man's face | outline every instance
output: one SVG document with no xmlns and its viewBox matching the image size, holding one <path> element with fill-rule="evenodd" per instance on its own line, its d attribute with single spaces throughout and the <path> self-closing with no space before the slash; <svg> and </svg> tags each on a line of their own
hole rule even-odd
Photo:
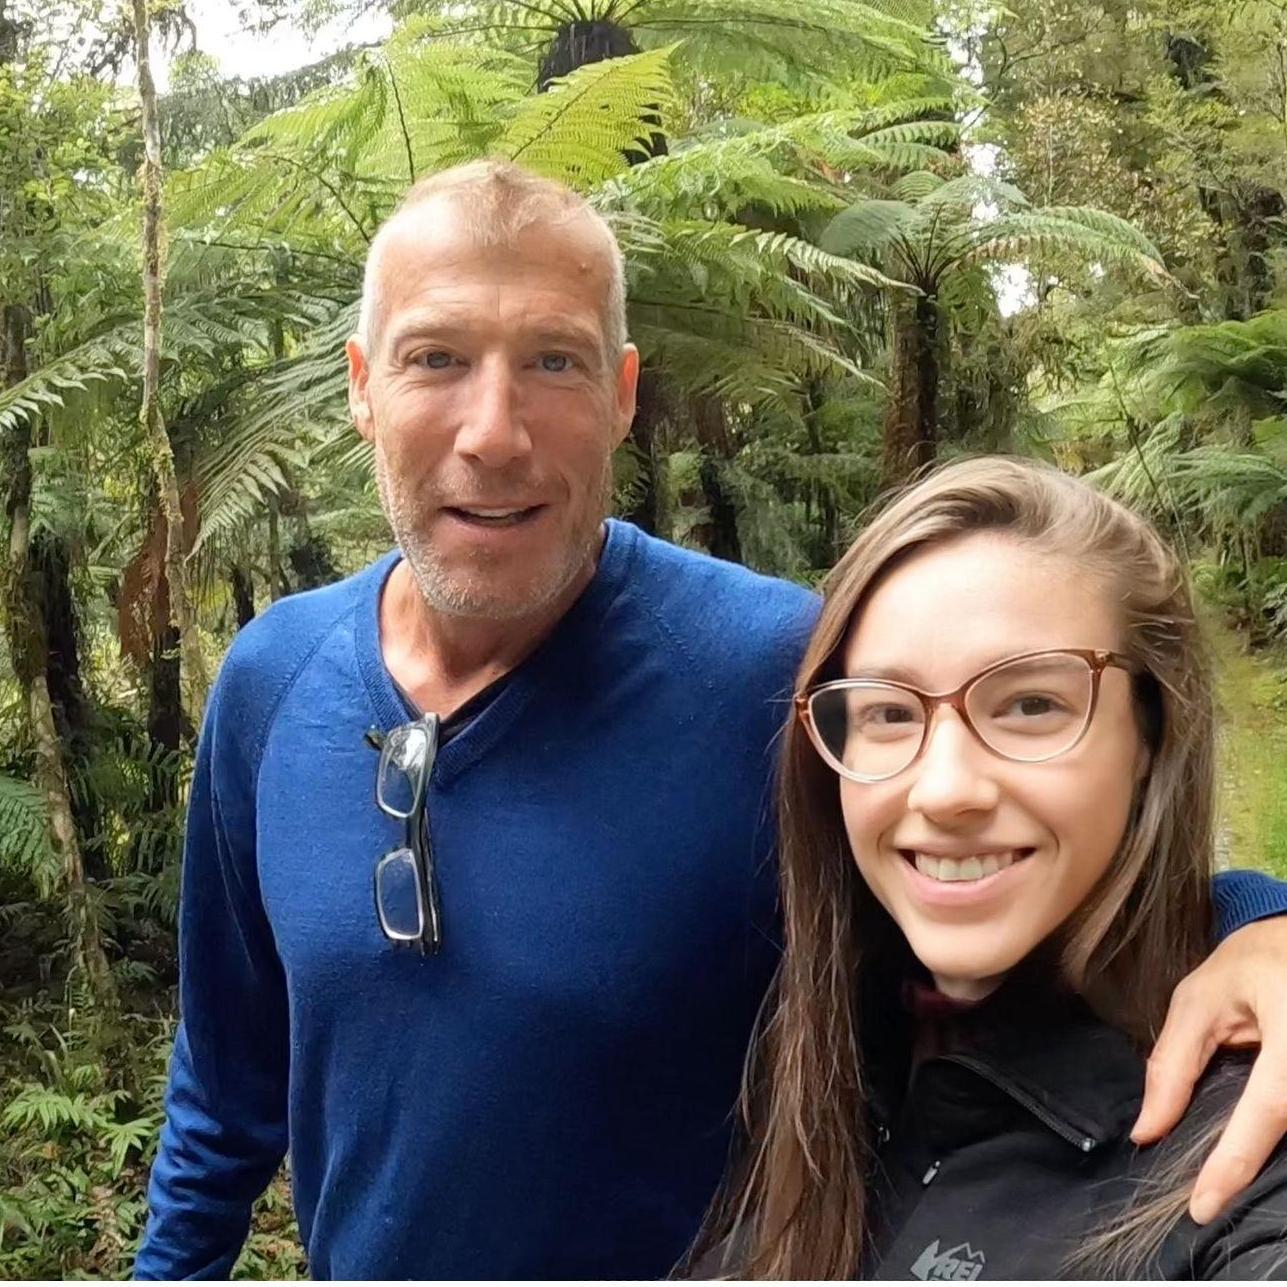
<svg viewBox="0 0 1287 1287">
<path fill-rule="evenodd" d="M 611 497 L 611 457 L 633 419 L 638 360 L 634 347 L 606 356 L 603 320 L 611 269 L 604 249 L 586 220 L 531 225 L 512 246 L 480 247 L 468 232 L 468 212 L 441 198 L 402 217 L 379 262 L 379 305 L 368 354 L 356 339 L 349 341 L 350 403 L 358 430 L 374 445 L 381 500 L 396 538 L 431 609 L 497 621 L 529 615 L 552 601 L 592 564 Z"/>
</svg>

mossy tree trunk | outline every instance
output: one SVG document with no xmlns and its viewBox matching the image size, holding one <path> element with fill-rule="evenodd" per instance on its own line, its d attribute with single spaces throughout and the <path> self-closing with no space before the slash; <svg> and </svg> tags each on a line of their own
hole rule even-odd
<svg viewBox="0 0 1287 1287">
<path fill-rule="evenodd" d="M 934 459 L 936 449 L 940 360 L 939 352 L 940 318 L 936 297 L 926 294 L 894 304 L 893 354 L 890 398 L 883 426 L 882 486 L 899 486 Z"/>
<path fill-rule="evenodd" d="M 150 23 L 147 0 L 133 0 L 135 48 L 142 115 L 144 154 L 142 169 L 143 213 L 144 368 L 141 419 L 150 450 L 154 475 L 167 530 L 165 566 L 172 624 L 177 631 L 189 716 L 194 726 L 199 726 L 208 684 L 188 583 L 183 521 L 173 449 L 161 416 L 159 393 L 162 304 L 162 234 L 160 133 L 155 88 L 150 69 L 149 41 Z"/>
<path fill-rule="evenodd" d="M 29 557 L 41 615 L 46 655 L 46 669 L 54 722 L 70 774 L 88 767 L 92 757 L 91 709 L 81 674 L 81 637 L 71 580 L 72 558 L 68 543 L 56 534 L 46 531 L 31 539 Z M 102 819 L 94 791 L 71 789 L 74 818 L 87 878 L 92 882 L 107 879 L 111 875 L 102 834 Z"/>
<path fill-rule="evenodd" d="M 9 481 L 5 502 L 9 526 L 9 547 L 4 589 L 4 621 L 15 677 L 28 695 L 28 711 L 35 755 L 35 782 L 45 801 L 51 847 L 55 855 L 66 901 L 75 970 L 99 1008 L 109 1012 L 115 1008 L 115 991 L 105 952 L 94 897 L 87 880 L 68 773 L 50 691 L 45 621 L 37 591 L 37 569 L 33 566 L 30 510 L 33 479 L 31 466 L 32 426 L 26 417 L 9 430 L 5 463 Z M 7 304 L 2 311 L 4 387 L 10 387 L 27 376 L 26 342 L 30 328 L 26 308 Z"/>
</svg>

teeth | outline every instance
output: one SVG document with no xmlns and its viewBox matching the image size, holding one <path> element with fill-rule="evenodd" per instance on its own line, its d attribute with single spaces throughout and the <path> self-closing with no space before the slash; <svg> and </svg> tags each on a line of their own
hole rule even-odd
<svg viewBox="0 0 1287 1287">
<path fill-rule="evenodd" d="M 944 882 L 966 882 L 975 881 L 998 873 L 1013 865 L 1015 858 L 1013 853 L 972 856 L 959 859 L 942 858 L 915 852 L 915 865 L 918 872 L 932 879 Z"/>
<path fill-rule="evenodd" d="M 506 518 L 525 511 L 521 509 L 464 509 L 463 512 L 475 517 L 490 518 Z"/>
</svg>

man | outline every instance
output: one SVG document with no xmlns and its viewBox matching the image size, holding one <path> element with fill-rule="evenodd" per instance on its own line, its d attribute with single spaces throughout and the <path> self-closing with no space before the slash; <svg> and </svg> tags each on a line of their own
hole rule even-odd
<svg viewBox="0 0 1287 1287">
<path fill-rule="evenodd" d="M 626 339 L 621 256 L 606 225 L 570 192 L 502 163 L 481 163 L 418 184 L 370 247 L 359 332 L 348 345 L 351 408 L 359 432 L 374 444 L 380 495 L 400 550 L 339 585 L 283 601 L 237 636 L 210 702 L 191 797 L 181 919 L 182 1012 L 139 1277 L 226 1276 L 245 1235 L 251 1204 L 290 1147 L 296 1206 L 312 1272 L 319 1277 L 658 1277 L 683 1253 L 720 1175 L 747 1036 L 773 967 L 774 886 L 766 823 L 773 735 L 786 716 L 793 670 L 817 608 L 806 591 L 650 540 L 628 525 L 608 521 L 612 455 L 632 420 L 639 356 Z M 1192 1020 L 1178 1025 L 1151 1100 L 1155 1131 L 1184 1104 L 1199 1048 L 1253 1008 L 1287 953 L 1280 927 L 1243 929 L 1187 987 Z M 1279 889 L 1238 887 L 1242 921 L 1283 907 Z M 1271 1120 L 1233 1140 L 1253 1168 L 1282 1130 Z M 1222 1010 L 1202 997 L 1235 996 Z"/>
</svg>

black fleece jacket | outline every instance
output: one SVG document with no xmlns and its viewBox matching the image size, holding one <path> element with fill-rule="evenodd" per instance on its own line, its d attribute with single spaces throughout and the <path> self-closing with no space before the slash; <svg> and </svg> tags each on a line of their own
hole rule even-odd
<svg viewBox="0 0 1287 1287">
<path fill-rule="evenodd" d="M 878 1148 L 871 1249 L 862 1277 L 911 1280 L 1042 1279 L 1107 1274 L 1074 1260 L 1089 1240 L 1153 1190 L 1169 1161 L 1195 1141 L 1212 1120 L 1224 1120 L 1245 1083 L 1248 1059 L 1223 1055 L 1203 1082 L 1183 1121 L 1167 1140 L 1150 1149 L 1135 1148 L 1127 1135 L 1141 1107 L 1145 1057 L 1128 1037 L 1098 1019 L 1080 999 L 1018 981 L 975 1009 L 942 1022 L 934 1036 L 940 1052 L 917 1063 L 898 1104 L 878 1092 L 873 1111 Z M 1287 1156 L 1280 1150 L 1252 1186 L 1216 1222 L 1200 1228 L 1183 1215 L 1136 1273 L 1142 1277 L 1168 1280 L 1287 1279 Z M 1197 1171 L 1187 1170 L 1186 1191 Z"/>
<path fill-rule="evenodd" d="M 885 1066 L 868 1067 L 877 1158 L 871 1183 L 870 1248 L 854 1277 L 889 1280 L 1044 1280 L 1111 1276 L 1112 1267 L 1078 1264 L 1075 1254 L 1152 1189 L 1172 1158 L 1198 1139 L 1208 1123 L 1224 1120 L 1245 1084 L 1249 1058 L 1219 1055 L 1180 1125 L 1160 1145 L 1138 1150 L 1127 1135 L 1141 1106 L 1145 1060 L 1134 1042 L 1096 1017 L 1080 999 L 1033 984 L 1030 977 L 1014 979 L 981 1005 L 926 1026 L 923 1014 L 916 1029 L 902 1005 L 886 1008 L 875 1048 L 895 1055 Z M 1162 1280 L 1287 1279 L 1287 1153 L 1280 1149 L 1254 1183 L 1212 1224 L 1199 1228 L 1184 1214 L 1131 1276 Z M 743 1277 L 738 1258 L 744 1240 L 735 1236 L 700 1259 L 691 1277 Z M 936 1052 L 911 1061 L 912 1038 Z M 1185 1194 L 1196 1176 L 1197 1162 L 1186 1172 Z"/>
</svg>

